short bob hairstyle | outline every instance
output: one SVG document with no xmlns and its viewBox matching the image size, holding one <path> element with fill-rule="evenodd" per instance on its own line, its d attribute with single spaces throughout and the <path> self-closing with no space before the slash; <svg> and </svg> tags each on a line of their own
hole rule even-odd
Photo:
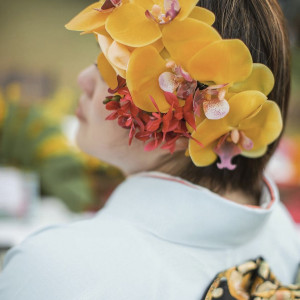
<svg viewBox="0 0 300 300">
<path fill-rule="evenodd" d="M 286 26 L 283 14 L 277 0 L 200 0 L 197 5 L 208 9 L 215 13 L 216 17 L 216 21 L 214 25 L 223 38 L 237 38 L 242 40 L 249 48 L 254 62 L 266 64 L 272 71 L 275 77 L 275 86 L 268 98 L 277 102 L 282 112 L 283 120 L 285 127 L 290 91 L 290 62 L 289 43 Z M 263 170 L 279 144 L 280 137 L 273 144 L 269 145 L 267 153 L 263 157 L 254 159 L 239 156 L 234 158 L 233 162 L 237 164 L 237 168 L 233 171 L 217 169 L 216 163 L 206 167 L 197 167 L 191 162 L 190 158 L 186 158 L 183 152 L 178 152 L 170 156 L 166 156 L 160 164 L 155 170 L 165 172 L 185 179 L 193 183 L 202 185 L 217 193 L 222 194 L 228 191 L 242 191 L 247 194 L 259 199 L 263 180 Z"/>
</svg>

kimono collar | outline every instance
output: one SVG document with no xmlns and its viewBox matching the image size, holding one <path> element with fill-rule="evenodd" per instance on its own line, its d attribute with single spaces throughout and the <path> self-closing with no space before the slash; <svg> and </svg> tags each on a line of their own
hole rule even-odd
<svg viewBox="0 0 300 300">
<path fill-rule="evenodd" d="M 226 248 L 240 245 L 250 240 L 256 236 L 270 216 L 279 200 L 279 194 L 277 188 L 271 180 L 266 178 L 259 207 L 238 204 L 222 197 L 205 188 L 190 183 L 179 178 L 156 172 L 147 172 L 128 177 L 114 192 L 103 209 L 103 213 L 107 213 L 127 221 L 165 240 L 191 246 L 213 248 Z"/>
</svg>

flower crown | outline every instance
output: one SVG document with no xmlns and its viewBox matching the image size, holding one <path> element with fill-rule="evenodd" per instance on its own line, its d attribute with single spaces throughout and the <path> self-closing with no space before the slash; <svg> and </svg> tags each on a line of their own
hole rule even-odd
<svg viewBox="0 0 300 300">
<path fill-rule="evenodd" d="M 264 156 L 268 145 L 281 135 L 282 121 L 280 109 L 276 103 L 267 99 L 274 85 L 274 77 L 269 68 L 262 64 L 253 63 L 251 55 L 246 45 L 240 39 L 223 39 L 212 26 L 215 20 L 214 14 L 209 10 L 196 6 L 198 0 L 102 0 L 87 7 L 66 25 L 67 29 L 95 34 L 102 50 L 97 63 L 100 73 L 109 86 L 109 94 L 104 101 L 107 110 L 112 111 L 107 120 L 117 120 L 120 126 L 129 130 L 129 145 L 134 137 L 146 143 L 145 150 L 150 151 L 160 147 L 174 153 L 177 141 L 181 136 L 189 139 L 187 154 L 196 166 L 207 166 L 213 163 L 219 158 L 218 168 L 236 169 L 231 159 L 238 155 L 254 158 Z"/>
</svg>

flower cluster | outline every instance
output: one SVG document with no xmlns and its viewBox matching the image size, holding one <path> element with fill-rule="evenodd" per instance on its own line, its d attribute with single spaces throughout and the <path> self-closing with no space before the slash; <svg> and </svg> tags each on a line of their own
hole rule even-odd
<svg viewBox="0 0 300 300">
<path fill-rule="evenodd" d="M 254 158 L 264 155 L 268 145 L 278 137 L 282 129 L 281 113 L 276 103 L 267 99 L 274 85 L 274 78 L 272 73 L 265 65 L 254 63 L 247 47 L 241 40 L 235 39 L 225 40 L 212 26 L 216 17 L 209 10 L 196 6 L 197 0 L 102 0 L 89 6 L 66 25 L 68 29 L 81 31 L 95 34 L 102 51 L 98 58 L 98 68 L 110 88 L 111 95 L 106 98 L 106 108 L 113 111 L 108 119 L 118 119 L 119 125 L 130 130 L 129 138 L 131 142 L 134 137 L 143 141 L 148 141 L 145 150 L 152 150 L 160 146 L 174 152 L 178 138 L 185 137 L 189 139 L 189 145 L 186 153 L 197 166 L 207 166 L 219 159 L 218 167 L 232 170 L 236 167 L 232 162 L 233 156 L 240 155 Z"/>
<path fill-rule="evenodd" d="M 192 102 L 192 96 L 186 101 L 184 106 L 179 106 L 178 98 L 171 93 L 166 92 L 166 96 L 171 106 L 168 113 L 164 114 L 160 112 L 154 99 L 152 97 L 153 105 L 157 107 L 158 112 L 148 113 L 140 109 L 134 104 L 128 88 L 119 88 L 117 96 L 108 96 L 104 101 L 107 110 L 114 111 L 105 120 L 114 120 L 118 119 L 118 124 L 124 128 L 129 129 L 129 145 L 131 145 L 133 137 L 144 142 L 148 142 L 145 147 L 145 151 L 151 151 L 163 144 L 161 148 L 168 150 L 172 153 L 175 151 L 176 141 L 181 137 L 192 138 L 186 126 L 186 122 L 190 122 L 189 125 L 195 128 L 195 122 L 192 114 L 191 113 L 193 103 Z M 195 142 L 201 145 L 196 139 Z"/>
</svg>

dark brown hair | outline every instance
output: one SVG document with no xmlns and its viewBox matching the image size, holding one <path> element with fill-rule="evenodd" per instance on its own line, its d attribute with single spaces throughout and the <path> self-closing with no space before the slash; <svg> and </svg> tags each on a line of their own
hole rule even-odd
<svg viewBox="0 0 300 300">
<path fill-rule="evenodd" d="M 216 21 L 214 25 L 223 38 L 237 38 L 242 40 L 249 48 L 254 62 L 259 62 L 265 64 L 271 69 L 275 77 L 275 86 L 268 98 L 277 102 L 282 112 L 284 124 L 285 124 L 289 99 L 290 89 L 290 69 L 289 44 L 285 22 L 282 12 L 277 0 L 200 0 L 197 5 L 208 9 L 215 13 L 216 17 Z M 205 186 L 217 193 L 223 194 L 227 191 L 240 190 L 257 199 L 259 198 L 260 194 L 264 168 L 277 147 L 279 139 L 268 147 L 267 153 L 261 158 L 252 159 L 241 156 L 234 158 L 233 162 L 237 164 L 237 168 L 233 171 L 226 170 L 219 170 L 215 163 L 207 167 L 200 168 L 195 166 L 190 159 L 185 157 L 183 152 L 177 152 L 171 157 L 166 158 L 157 170 L 181 177 L 193 183 Z"/>
</svg>

